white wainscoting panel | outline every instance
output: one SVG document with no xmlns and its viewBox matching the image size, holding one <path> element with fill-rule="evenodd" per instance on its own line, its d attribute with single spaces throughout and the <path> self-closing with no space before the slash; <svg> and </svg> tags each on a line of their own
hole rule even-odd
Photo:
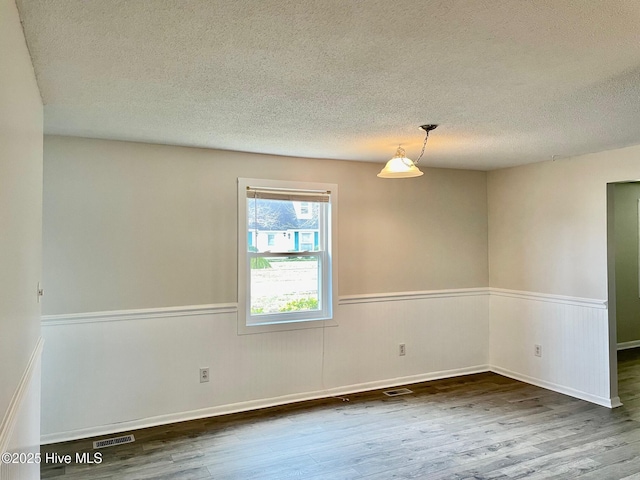
<svg viewBox="0 0 640 480">
<path fill-rule="evenodd" d="M 610 377 L 607 304 L 604 300 L 585 299 L 497 289 L 492 289 L 490 299 L 490 362 L 492 371 L 608 407 L 619 406 L 619 398 L 610 396 Z M 542 346 L 542 357 L 534 356 L 535 344 Z"/>
<path fill-rule="evenodd" d="M 24 454 L 27 460 L 34 460 L 33 455 L 39 452 L 40 424 L 41 358 L 43 343 L 42 338 L 40 338 L 32 353 L 29 362 L 11 402 L 9 409 L 0 425 L 0 453 Z M 0 480 L 34 480 L 40 478 L 40 464 L 33 462 L 20 462 L 10 463 L 0 462 Z"/>
<path fill-rule="evenodd" d="M 249 335 L 237 335 L 237 310 L 233 304 L 152 309 L 43 317 L 43 336 L 48 344 L 43 355 L 42 443 L 49 443 L 317 398 L 490 370 L 495 372 L 608 407 L 619 406 L 619 399 L 610 396 L 607 305 L 605 301 L 498 289 L 463 289 L 432 292 L 409 292 L 341 297 L 336 313 L 337 326 Z M 210 381 L 201 385 L 198 375 L 200 367 L 210 367 Z M 542 357 L 533 356 L 536 343 L 542 346 Z M 398 356 L 400 343 L 406 344 L 406 356 Z"/>
<path fill-rule="evenodd" d="M 326 359 L 326 376 L 328 386 L 346 385 L 377 380 L 383 378 L 393 378 L 402 375 L 414 375 L 475 367 L 487 370 L 488 352 L 488 290 L 463 289 L 436 292 L 410 292 L 376 297 L 364 296 L 341 297 L 340 301 L 339 318 L 340 329 L 326 329 L 327 341 L 333 354 Z M 399 356 L 400 343 L 405 343 L 407 355 L 403 357 Z"/>
<path fill-rule="evenodd" d="M 338 326 L 247 335 L 237 335 L 237 313 L 233 306 L 182 307 L 173 309 L 145 309 L 143 313 L 134 311 L 43 317 L 42 329 L 47 345 L 43 357 L 42 443 L 49 443 L 284 403 L 397 385 L 488 370 L 489 298 L 486 290 L 468 289 L 435 296 L 419 292 L 402 293 L 402 298 L 386 299 L 378 296 L 350 297 L 335 310 Z M 210 383 L 199 383 L 200 367 L 210 367 Z M 398 350 L 400 342 L 406 344 L 406 355 L 401 357 Z"/>
</svg>

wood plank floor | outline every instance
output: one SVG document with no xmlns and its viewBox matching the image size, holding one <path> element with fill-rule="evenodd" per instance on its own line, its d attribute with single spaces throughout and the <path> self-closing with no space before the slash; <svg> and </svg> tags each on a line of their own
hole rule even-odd
<svg viewBox="0 0 640 480">
<path fill-rule="evenodd" d="M 619 384 L 623 407 L 612 410 L 489 373 L 411 385 L 414 394 L 387 398 L 380 391 L 351 395 L 349 403 L 334 398 L 135 431 L 136 443 L 100 449 L 104 459 L 100 465 L 75 464 L 65 465 L 42 464 L 42 479 L 185 480 L 216 479 L 331 479 L 335 480 L 442 479 L 555 479 L 640 480 L 640 348 L 619 353 Z M 43 446 L 42 455 L 51 452 L 74 455 L 78 452 L 94 452 L 91 439 Z"/>
</svg>

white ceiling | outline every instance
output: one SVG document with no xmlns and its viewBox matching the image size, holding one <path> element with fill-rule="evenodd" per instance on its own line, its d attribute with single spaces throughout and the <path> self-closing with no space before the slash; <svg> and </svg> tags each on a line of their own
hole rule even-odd
<svg viewBox="0 0 640 480">
<path fill-rule="evenodd" d="M 410 158 L 418 156 L 425 133 L 417 126 L 437 122 L 421 165 L 484 170 L 640 144 L 640 1 L 634 0 L 52 0 L 17 0 L 45 107 L 45 133 L 138 141 L 296 156 L 385 162 L 401 142 Z"/>
</svg>

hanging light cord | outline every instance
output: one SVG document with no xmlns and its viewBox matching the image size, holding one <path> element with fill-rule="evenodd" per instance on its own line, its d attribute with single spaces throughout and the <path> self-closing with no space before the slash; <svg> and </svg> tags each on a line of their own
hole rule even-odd
<svg viewBox="0 0 640 480">
<path fill-rule="evenodd" d="M 437 125 L 423 125 L 419 127 L 425 130 L 426 134 L 422 148 L 420 155 L 414 163 L 414 165 L 417 165 L 424 153 L 429 135 L 429 132 L 437 127 Z"/>
<path fill-rule="evenodd" d="M 417 165 L 424 153 L 426 146 L 429 134 L 429 131 L 427 131 L 420 155 L 414 163 L 414 165 Z"/>
</svg>

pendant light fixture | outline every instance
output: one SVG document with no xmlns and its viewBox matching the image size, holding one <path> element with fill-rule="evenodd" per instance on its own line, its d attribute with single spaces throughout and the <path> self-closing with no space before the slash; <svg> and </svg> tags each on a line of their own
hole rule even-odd
<svg viewBox="0 0 640 480">
<path fill-rule="evenodd" d="M 420 128 L 426 132 L 426 134 L 421 153 L 415 162 L 405 156 L 405 151 L 400 145 L 398 148 L 393 158 L 389 160 L 385 166 L 377 176 L 381 178 L 406 178 L 417 177 L 423 175 L 423 172 L 418 169 L 417 165 L 424 153 L 429 134 L 429 132 L 436 128 L 438 125 L 430 124 L 432 125 L 421 125 Z"/>
</svg>

